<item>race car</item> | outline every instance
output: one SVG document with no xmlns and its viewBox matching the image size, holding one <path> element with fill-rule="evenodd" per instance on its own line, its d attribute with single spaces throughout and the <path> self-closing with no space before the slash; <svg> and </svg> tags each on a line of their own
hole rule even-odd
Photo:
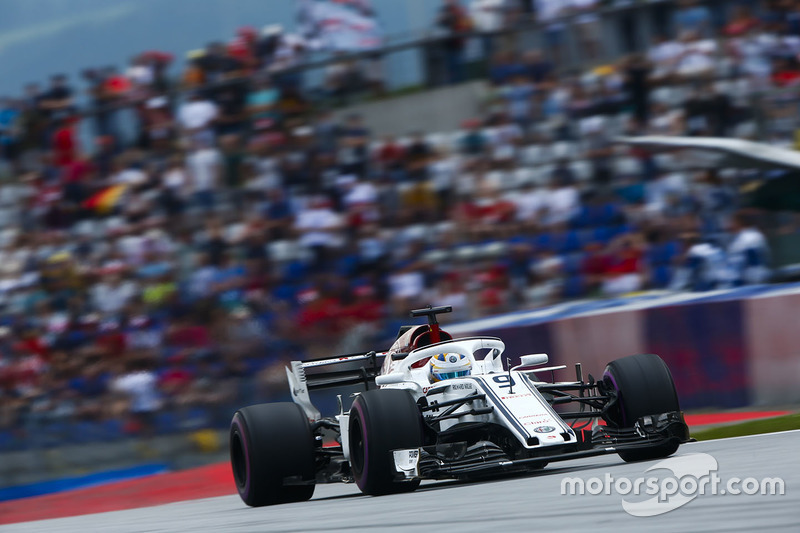
<svg viewBox="0 0 800 533">
<path fill-rule="evenodd" d="M 436 316 L 453 310 L 448 306 L 411 310 L 411 317 L 427 317 L 428 323 L 403 327 L 390 349 L 293 363 L 286 370 L 293 402 L 257 404 L 236 411 L 230 429 L 230 457 L 238 493 L 249 507 L 310 500 L 317 483 L 354 481 L 364 494 L 379 495 L 414 491 L 423 479 L 476 478 L 539 470 L 551 462 L 616 452 L 625 462 L 669 457 L 689 436 L 671 374 L 663 360 L 655 354 L 634 355 L 611 361 L 597 381 L 590 373 L 584 381 L 581 365 L 577 363 L 575 381 L 554 382 L 554 374 L 566 366 L 543 367 L 549 361 L 546 353 L 522 355 L 515 367 L 504 355 L 505 345 L 500 338 L 484 336 L 454 338 L 440 327 Z M 353 392 L 337 395 L 339 413 L 325 418 L 311 401 L 310 391 L 332 388 Z"/>
</svg>

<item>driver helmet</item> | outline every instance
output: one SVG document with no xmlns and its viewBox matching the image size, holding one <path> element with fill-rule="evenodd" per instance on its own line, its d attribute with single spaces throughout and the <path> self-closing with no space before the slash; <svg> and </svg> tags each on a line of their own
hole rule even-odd
<svg viewBox="0 0 800 533">
<path fill-rule="evenodd" d="M 431 382 L 438 382 L 444 380 L 462 377 L 470 375 L 472 363 L 467 355 L 451 352 L 437 354 L 431 357 L 429 365 L 430 367 L 430 376 Z"/>
</svg>

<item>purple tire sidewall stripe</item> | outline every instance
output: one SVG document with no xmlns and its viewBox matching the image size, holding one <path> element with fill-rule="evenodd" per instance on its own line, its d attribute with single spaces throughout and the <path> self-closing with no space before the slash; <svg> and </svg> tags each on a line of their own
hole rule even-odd
<svg viewBox="0 0 800 533">
<path fill-rule="evenodd" d="M 362 470 L 361 476 L 362 480 L 367 478 L 368 466 L 368 442 L 364 411 L 359 401 L 354 402 L 354 407 L 358 412 L 359 414 L 362 437 L 363 449 L 364 449 Z"/>
<path fill-rule="evenodd" d="M 234 418 L 234 423 L 238 428 L 243 448 L 244 446 L 245 466 L 245 480 L 245 486 L 242 492 L 242 496 L 245 498 L 249 497 L 249 493 L 251 484 L 250 457 L 248 448 L 248 444 L 244 427 L 244 425 L 241 419 L 241 416 L 238 412 Z M 238 482 L 237 487 L 238 489 Z"/>
<path fill-rule="evenodd" d="M 619 399 L 620 388 L 618 386 L 613 375 L 609 371 L 605 371 L 603 375 L 604 378 L 608 377 L 618 394 L 618 402 L 620 406 L 620 411 L 622 418 L 623 427 L 627 427 L 627 422 L 625 412 Z"/>
</svg>

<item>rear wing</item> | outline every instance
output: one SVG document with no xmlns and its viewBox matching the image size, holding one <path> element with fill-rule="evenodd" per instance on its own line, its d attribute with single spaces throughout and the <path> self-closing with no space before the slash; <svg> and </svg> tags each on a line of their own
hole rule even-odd
<svg viewBox="0 0 800 533">
<path fill-rule="evenodd" d="M 365 353 L 348 354 L 330 358 L 315 359 L 304 361 L 292 361 L 286 369 L 290 391 L 294 402 L 302 407 L 310 419 L 315 420 L 320 419 L 320 412 L 311 402 L 308 391 L 336 387 L 362 385 L 368 390 L 378 374 L 387 352 L 378 352 L 373 351 Z M 318 371 L 331 366 L 343 366 L 346 368 Z M 305 372 L 311 368 L 311 372 Z"/>
<path fill-rule="evenodd" d="M 320 411 L 311 403 L 309 391 L 323 388 L 363 385 L 367 391 L 374 384 L 388 351 L 379 352 L 371 351 L 364 353 L 348 354 L 334 357 L 290 362 L 291 368 L 286 368 L 290 391 L 294 402 L 301 406 L 311 420 L 320 420 Z M 427 317 L 432 343 L 438 343 L 443 340 L 441 331 L 438 324 L 437 315 L 452 312 L 452 306 L 429 307 L 410 311 L 411 317 Z M 396 360 L 404 359 L 409 353 L 394 353 L 389 356 Z M 323 371 L 318 369 L 331 366 L 343 366 L 344 368 Z M 446 334 L 449 340 L 450 335 Z"/>
<path fill-rule="evenodd" d="M 367 385 L 377 374 L 387 353 L 371 351 L 366 353 L 351 354 L 330 358 L 315 359 L 299 362 L 292 362 L 292 369 L 301 368 L 307 379 L 308 386 L 311 390 L 329 387 L 363 384 Z M 315 370 L 328 366 L 343 365 L 349 368 L 322 371 Z M 316 369 L 311 373 L 306 373 L 305 369 Z"/>
</svg>

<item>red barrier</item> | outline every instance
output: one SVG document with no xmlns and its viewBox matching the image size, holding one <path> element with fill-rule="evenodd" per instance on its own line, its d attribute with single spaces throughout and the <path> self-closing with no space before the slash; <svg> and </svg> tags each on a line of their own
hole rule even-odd
<svg viewBox="0 0 800 533">
<path fill-rule="evenodd" d="M 236 494 L 234 482 L 230 465 L 226 462 L 179 472 L 160 474 L 144 478 L 54 494 L 5 502 L 0 505 L 0 525 L 5 524 L 145 507 L 181 501 Z"/>
<path fill-rule="evenodd" d="M 753 411 L 751 412 L 730 412 L 701 414 L 685 415 L 686 422 L 691 427 L 721 424 L 739 422 L 786 415 L 792 414 L 792 411 Z"/>
</svg>

